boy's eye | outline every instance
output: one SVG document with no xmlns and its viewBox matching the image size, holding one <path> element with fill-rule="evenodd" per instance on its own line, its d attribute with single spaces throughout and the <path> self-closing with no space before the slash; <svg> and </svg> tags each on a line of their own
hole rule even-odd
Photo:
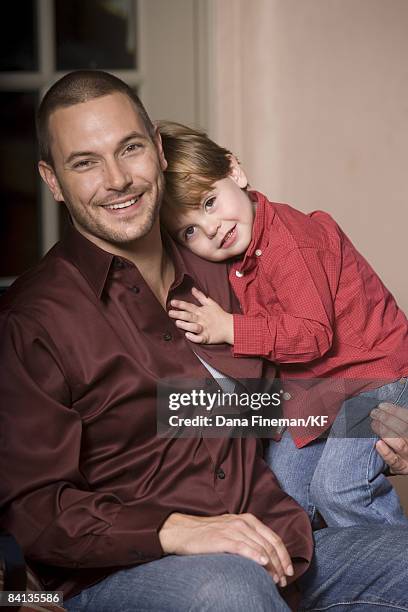
<svg viewBox="0 0 408 612">
<path fill-rule="evenodd" d="M 215 197 L 210 197 L 212 198 L 209 198 L 205 201 L 204 206 L 205 211 L 211 210 L 214 207 L 215 203 Z"/>
<path fill-rule="evenodd" d="M 184 237 L 187 241 L 188 240 L 194 235 L 196 229 L 195 226 L 190 226 L 186 228 L 184 232 Z"/>
</svg>

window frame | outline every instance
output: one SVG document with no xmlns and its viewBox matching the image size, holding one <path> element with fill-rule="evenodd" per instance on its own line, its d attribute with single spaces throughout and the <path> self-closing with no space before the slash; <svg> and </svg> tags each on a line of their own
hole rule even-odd
<svg viewBox="0 0 408 612">
<path fill-rule="evenodd" d="M 136 88 L 151 117 L 155 119 L 167 118 L 194 124 L 203 128 L 208 128 L 209 75 L 207 54 L 209 29 L 208 24 L 210 6 L 207 0 L 165 0 L 132 0 L 134 4 L 135 50 L 135 69 L 109 70 L 112 74 L 124 80 L 132 87 Z M 41 99 L 50 86 L 69 71 L 57 71 L 56 63 L 55 8 L 54 0 L 36 0 L 38 59 L 38 71 L 1 72 L 0 91 L 12 92 L 27 91 L 36 92 Z M 40 183 L 39 195 L 40 255 L 44 255 L 59 239 L 59 208 L 42 179 Z M 161 28 L 166 37 L 166 43 L 175 52 L 175 60 L 170 66 L 162 67 L 163 50 L 157 42 L 160 38 L 152 36 L 152 30 L 157 34 L 157 28 Z M 174 83 L 177 91 L 181 89 L 183 94 L 174 104 L 167 104 L 173 95 L 166 85 L 166 80 Z M 9 286 L 15 277 L 0 278 L 0 286 Z"/>
</svg>

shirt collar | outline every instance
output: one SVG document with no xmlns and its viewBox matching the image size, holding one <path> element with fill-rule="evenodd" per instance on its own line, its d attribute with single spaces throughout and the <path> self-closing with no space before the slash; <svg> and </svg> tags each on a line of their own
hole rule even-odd
<svg viewBox="0 0 408 612">
<path fill-rule="evenodd" d="M 185 256 L 187 256 L 187 262 L 188 260 L 189 252 L 185 253 L 185 249 L 175 242 L 164 228 L 161 226 L 161 233 L 164 247 L 174 266 L 175 276 L 172 286 L 174 288 L 182 283 L 185 275 L 190 275 L 187 268 Z"/>
<path fill-rule="evenodd" d="M 252 231 L 252 238 L 239 267 L 241 269 L 248 266 L 251 259 L 254 259 L 255 251 L 259 250 L 262 251 L 267 247 L 269 232 L 265 231 L 271 226 L 275 212 L 266 197 L 262 193 L 252 190 L 247 192 L 252 202 L 254 202 L 256 206 L 255 216 Z"/>
<path fill-rule="evenodd" d="M 118 257 L 102 249 L 89 240 L 84 236 L 70 223 L 67 228 L 61 241 L 61 246 L 64 256 L 74 264 L 87 281 L 99 299 L 100 299 L 112 265 L 115 259 L 125 261 L 132 265 L 134 265 L 124 258 Z M 185 275 L 192 276 L 187 269 L 186 263 L 190 254 L 188 252 L 183 254 L 187 259 L 185 259 L 179 251 L 179 247 L 167 233 L 162 228 L 163 244 L 174 265 L 175 271 L 175 278 L 172 286 L 175 287 L 182 283 Z"/>
<path fill-rule="evenodd" d="M 70 223 L 67 228 L 61 241 L 61 246 L 64 254 L 78 269 L 88 282 L 97 296 L 100 298 L 107 279 L 112 262 L 115 257 L 114 255 L 100 248 L 84 236 Z"/>
</svg>

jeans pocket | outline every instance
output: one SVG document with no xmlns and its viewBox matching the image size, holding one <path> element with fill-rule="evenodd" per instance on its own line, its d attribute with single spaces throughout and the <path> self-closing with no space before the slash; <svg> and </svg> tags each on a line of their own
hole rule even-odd
<svg viewBox="0 0 408 612">
<path fill-rule="evenodd" d="M 397 398 L 393 403 L 400 406 L 404 406 L 408 407 L 408 378 L 404 377 L 399 380 L 398 383 L 394 383 L 399 385 L 399 388 L 400 392 Z"/>
<path fill-rule="evenodd" d="M 400 405 L 404 405 L 404 403 L 408 403 L 408 378 L 400 378 L 399 380 L 386 384 L 372 391 L 366 392 L 367 396 L 371 396 L 379 402 L 377 403 L 384 402 Z"/>
</svg>

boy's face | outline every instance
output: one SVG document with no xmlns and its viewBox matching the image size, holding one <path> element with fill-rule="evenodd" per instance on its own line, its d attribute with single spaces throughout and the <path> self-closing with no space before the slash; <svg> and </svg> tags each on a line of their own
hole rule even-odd
<svg viewBox="0 0 408 612">
<path fill-rule="evenodd" d="M 241 174 L 238 178 L 232 171 L 229 176 L 216 182 L 213 189 L 204 196 L 198 208 L 188 209 L 167 222 L 168 227 L 177 240 L 199 256 L 210 261 L 221 261 L 244 253 L 251 242 L 253 221 L 255 212 L 254 205 L 242 187 L 246 186 L 247 182 L 243 183 Z"/>
</svg>

